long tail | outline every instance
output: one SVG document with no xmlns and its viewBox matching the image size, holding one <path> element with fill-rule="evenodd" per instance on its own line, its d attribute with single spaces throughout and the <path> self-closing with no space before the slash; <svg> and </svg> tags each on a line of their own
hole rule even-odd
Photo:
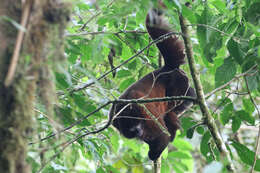
<svg viewBox="0 0 260 173">
<path fill-rule="evenodd" d="M 177 36 L 173 35 L 172 36 L 165 40 L 161 42 L 157 43 L 157 47 L 158 47 L 163 57 L 165 62 L 165 66 L 167 66 L 171 68 L 178 68 L 180 65 L 185 63 L 184 57 L 185 58 L 183 42 L 179 40 Z M 153 9 L 148 12 L 146 19 L 146 27 L 149 34 L 153 40 L 157 39 L 157 38 L 170 32 L 172 32 L 171 31 L 168 24 L 163 17 L 162 12 L 156 9 Z"/>
</svg>

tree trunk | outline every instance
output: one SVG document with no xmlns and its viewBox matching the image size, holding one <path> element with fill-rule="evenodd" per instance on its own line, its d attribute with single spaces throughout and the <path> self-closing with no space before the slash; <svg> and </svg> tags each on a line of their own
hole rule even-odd
<svg viewBox="0 0 260 173">
<path fill-rule="evenodd" d="M 41 87 L 47 94 L 48 90 L 43 89 L 48 87 L 54 83 L 41 74 L 51 74 L 52 70 L 45 62 L 50 61 L 46 50 L 53 41 L 47 38 L 50 38 L 57 42 L 57 36 L 61 40 L 62 32 L 64 29 L 65 24 L 68 19 L 69 11 L 66 5 L 52 0 L 43 0 L 39 1 L 27 0 L 25 4 L 21 5 L 21 0 L 0 0 L 0 76 L 0 173 L 26 173 L 30 172 L 30 168 L 25 161 L 26 157 L 27 139 L 31 134 L 33 128 L 32 121 L 34 113 L 33 108 L 35 102 L 36 88 Z M 27 11 L 28 19 L 25 26 L 27 32 L 23 33 L 13 24 L 15 20 L 19 24 L 25 17 L 24 12 Z M 19 62 L 12 61 L 14 55 L 13 51 L 18 51 Z M 10 82 L 7 86 L 5 82 L 10 71 L 14 72 L 14 75 L 10 75 Z M 25 37 L 20 38 L 21 44 L 17 46 L 18 41 L 17 36 L 19 33 Z M 47 85 L 41 86 L 36 84 L 43 82 Z M 42 100 L 48 100 L 46 93 Z M 10 70 L 10 64 L 14 65 L 14 69 Z M 59 42 L 58 49 L 63 45 Z M 58 57 L 51 59 L 54 62 Z M 50 88 L 49 92 L 54 93 Z M 49 104 L 45 107 L 51 107 Z"/>
</svg>

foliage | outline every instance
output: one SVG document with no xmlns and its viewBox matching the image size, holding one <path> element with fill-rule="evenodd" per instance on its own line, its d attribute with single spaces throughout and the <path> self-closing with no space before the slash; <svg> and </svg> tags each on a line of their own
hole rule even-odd
<svg viewBox="0 0 260 173">
<path fill-rule="evenodd" d="M 147 158 L 148 146 L 136 140 L 129 140 L 123 137 L 111 126 L 96 134 L 85 135 L 91 132 L 102 128 L 108 120 L 109 105 L 94 113 L 90 114 L 108 101 L 116 98 L 130 85 L 154 69 L 158 68 L 158 51 L 155 44 L 127 63 L 100 79 L 103 74 L 124 62 L 143 48 L 148 45 L 151 40 L 145 30 L 144 22 L 147 12 L 154 4 L 148 0 L 111 0 L 87 1 L 73 1 L 74 7 L 71 23 L 66 30 L 66 44 L 65 53 L 68 63 L 57 68 L 55 75 L 58 96 L 54 116 L 46 115 L 46 109 L 39 103 L 35 105 L 37 121 L 36 133 L 30 141 L 36 144 L 31 144 L 28 158 L 34 173 L 43 168 L 42 172 L 89 172 L 93 173 L 118 172 L 130 172 L 137 173 L 150 172 L 153 163 Z M 207 103 L 222 135 L 230 150 L 239 172 L 249 171 L 254 161 L 256 137 L 255 127 L 259 124 L 258 112 L 255 105 L 259 105 L 260 77 L 260 65 L 259 14 L 259 0 L 210 0 L 206 1 L 200 0 L 193 2 L 189 0 L 191 7 L 186 7 L 184 1 L 165 1 L 167 8 L 165 12 L 174 30 L 179 31 L 178 10 L 189 20 L 192 32 L 193 50 L 206 94 L 220 86 L 220 90 L 207 97 Z M 162 155 L 162 172 L 194 172 L 210 171 L 218 165 L 223 167 L 217 172 L 226 172 L 226 168 L 221 165 L 226 161 L 220 159 L 219 153 L 207 128 L 202 122 L 200 111 L 196 105 L 181 118 L 182 128 L 174 141 Z M 67 127 L 72 127 L 63 131 L 54 137 L 50 137 L 40 142 L 40 139 L 60 131 Z M 260 171 L 259 164 L 260 158 L 257 158 L 255 170 Z M 80 90 L 80 87 L 94 82 L 94 84 Z M 188 72 L 188 65 L 183 65 L 183 69 Z M 78 138 L 81 134 L 85 137 Z M 221 87 L 227 83 L 227 87 Z M 75 123 L 84 118 L 81 122 Z"/>
</svg>

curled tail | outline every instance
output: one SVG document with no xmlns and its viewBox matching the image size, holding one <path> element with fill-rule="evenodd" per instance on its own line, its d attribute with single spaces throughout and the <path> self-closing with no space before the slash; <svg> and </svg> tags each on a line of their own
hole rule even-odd
<svg viewBox="0 0 260 173">
<path fill-rule="evenodd" d="M 161 53 L 163 57 L 165 62 L 165 66 L 167 66 L 171 68 L 178 68 L 180 65 L 185 63 L 184 57 L 185 58 L 183 42 L 181 40 L 180 41 L 176 35 L 173 35 L 161 42 L 157 43 L 157 46 Z M 163 17 L 161 10 L 153 9 L 148 12 L 146 19 L 146 27 L 149 34 L 153 40 L 157 39 L 157 38 L 170 32 L 172 32 L 171 31 L 168 24 Z"/>
</svg>

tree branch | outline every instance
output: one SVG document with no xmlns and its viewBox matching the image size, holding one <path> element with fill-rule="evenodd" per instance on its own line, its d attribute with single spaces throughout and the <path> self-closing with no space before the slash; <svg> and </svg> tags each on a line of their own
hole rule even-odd
<svg viewBox="0 0 260 173">
<path fill-rule="evenodd" d="M 226 158 L 228 163 L 227 162 L 227 167 L 229 171 L 234 172 L 234 167 L 229 153 L 226 147 L 224 142 L 221 137 L 221 136 L 218 131 L 217 127 L 214 121 L 214 119 L 210 114 L 209 110 L 206 104 L 204 93 L 202 85 L 200 81 L 199 73 L 195 66 L 195 61 L 193 56 L 192 45 L 190 38 L 188 33 L 187 22 L 183 17 L 184 16 L 180 15 L 179 18 L 184 41 L 185 45 L 185 49 L 192 77 L 196 91 L 198 99 L 198 103 L 200 107 L 203 117 L 204 121 L 208 128 L 214 140 L 216 145 L 220 152 L 223 158 Z"/>
<path fill-rule="evenodd" d="M 6 78 L 4 82 L 4 85 L 7 87 L 11 84 L 12 80 L 13 80 L 16 68 L 19 58 L 20 50 L 21 48 L 24 35 L 24 31 L 20 29 L 17 36 L 14 51 L 11 60 L 8 70 Z M 27 22 L 30 14 L 31 4 L 32 6 L 32 1 L 30 0 L 26 0 L 25 4 L 24 2 L 24 7 L 22 13 L 21 22 L 21 26 L 24 28 L 26 28 Z"/>
<path fill-rule="evenodd" d="M 235 76 L 235 77 L 228 82 L 213 90 L 205 95 L 206 98 L 210 97 L 210 96 L 219 91 L 223 89 L 229 85 L 235 80 L 241 77 L 243 77 L 251 74 L 249 73 L 251 72 L 255 69 L 256 69 L 258 65 L 257 64 L 253 66 L 251 68 L 245 72 Z"/>
<path fill-rule="evenodd" d="M 101 80 L 102 79 L 112 72 L 119 68 L 130 61 L 138 56 L 142 53 L 148 48 L 154 44 L 161 42 L 165 40 L 171 36 L 174 35 L 182 35 L 181 33 L 177 32 L 170 32 L 166 34 L 159 37 L 151 42 L 146 46 L 134 55 L 119 65 L 109 71 L 108 71 L 102 75 L 94 81 L 89 83 L 85 83 L 83 86 L 77 87 L 69 91 L 70 94 L 74 92 L 76 92 L 86 88 L 92 85 L 97 81 Z M 64 93 L 60 93 L 59 95 L 64 95 Z"/>
<path fill-rule="evenodd" d="M 161 173 L 161 155 L 157 160 L 153 161 L 154 171 L 152 172 L 157 173 Z"/>
<path fill-rule="evenodd" d="M 74 34 L 65 34 L 66 37 L 80 36 L 85 35 L 91 35 L 106 34 L 114 34 L 114 35 L 122 33 L 127 33 L 140 34 L 144 34 L 148 33 L 146 31 L 132 30 L 125 30 L 123 31 L 114 32 L 104 31 L 89 32 L 85 32 Z"/>
<path fill-rule="evenodd" d="M 208 25 L 204 24 L 191 24 L 186 26 L 200 26 L 214 30 L 222 34 L 230 37 L 236 40 L 245 41 L 243 42 L 248 42 L 251 40 L 247 39 L 236 37 L 223 31 L 218 29 L 218 28 Z"/>
<path fill-rule="evenodd" d="M 92 21 L 94 19 L 101 14 L 102 14 L 102 11 L 101 10 L 99 11 L 88 19 L 85 23 L 86 24 L 82 24 L 84 25 L 78 30 L 82 30 L 80 31 L 84 30 L 88 23 Z M 108 2 L 107 8 L 109 8 L 115 1 L 116 0 L 112 0 L 109 4 Z"/>
<path fill-rule="evenodd" d="M 188 96 L 174 96 L 170 97 L 157 98 L 147 99 L 117 99 L 112 101 L 108 101 L 108 102 L 102 105 L 95 110 L 91 112 L 85 116 L 80 119 L 69 126 L 59 131 L 41 139 L 38 141 L 29 143 L 29 145 L 30 145 L 47 140 L 48 139 L 64 132 L 79 124 L 95 113 L 99 111 L 107 106 L 111 104 L 125 103 L 127 104 L 132 103 L 141 104 L 155 102 L 163 102 L 177 100 L 189 100 L 194 102 L 195 103 L 197 102 L 196 98 Z"/>
<path fill-rule="evenodd" d="M 254 161 L 250 171 L 250 173 L 253 173 L 254 171 L 254 169 L 255 167 L 258 154 L 259 147 L 260 137 L 260 124 L 259 126 L 258 135 L 256 139 L 255 153 L 254 157 Z M 250 99 L 254 106 L 257 111 L 259 119 L 260 119 L 260 112 L 257 105 L 254 100 L 251 94 L 251 92 L 249 88 L 248 82 L 246 77 L 244 77 L 244 81 L 245 79 L 246 86 Z"/>
</svg>

